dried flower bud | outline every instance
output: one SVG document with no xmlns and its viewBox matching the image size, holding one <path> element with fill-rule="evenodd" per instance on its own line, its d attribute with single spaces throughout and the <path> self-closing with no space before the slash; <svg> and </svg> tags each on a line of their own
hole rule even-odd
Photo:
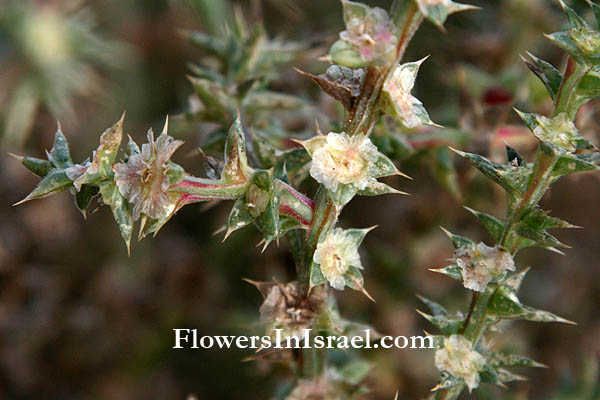
<svg viewBox="0 0 600 400">
<path fill-rule="evenodd" d="M 294 281 L 284 285 L 280 284 L 261 284 L 255 283 L 259 289 L 264 289 L 264 293 L 265 299 L 260 308 L 260 317 L 261 321 L 267 323 L 267 333 L 275 338 L 275 329 L 282 329 L 281 334 L 282 338 L 293 336 L 303 338 L 304 333 L 303 329 L 308 329 L 312 327 L 314 321 L 318 315 L 326 297 L 324 287 L 311 289 L 310 295 L 305 296 L 298 290 L 298 282 Z"/>
<path fill-rule="evenodd" d="M 394 33 L 395 28 L 386 11 L 378 7 L 372 8 L 360 3 L 342 0 L 346 30 L 340 33 L 340 40 L 333 45 L 330 51 L 330 55 L 335 63 L 352 68 L 362 67 L 374 62 L 387 59 L 394 54 L 397 44 L 397 38 Z"/>
<path fill-rule="evenodd" d="M 480 292 L 484 291 L 488 283 L 494 279 L 503 277 L 507 271 L 515 271 L 515 266 L 514 261 L 510 253 L 506 250 L 497 246 L 493 247 L 489 247 L 480 242 L 480 243 L 462 246 L 455 251 L 453 260 L 458 266 L 462 268 L 463 282 L 464 287 L 468 289 Z"/>
<path fill-rule="evenodd" d="M 130 155 L 126 163 L 119 163 L 114 165 L 113 170 L 115 174 L 114 178 L 120 193 L 128 200 L 132 207 L 132 213 L 135 220 L 139 219 L 142 213 L 152 219 L 159 219 L 171 213 L 175 207 L 175 202 L 168 193 L 169 186 L 176 182 L 171 182 L 168 172 L 173 168 L 169 162 L 172 154 L 184 143 L 167 135 L 167 125 L 156 141 L 152 129 L 147 132 L 148 143 L 142 145 L 141 153 Z"/>
<path fill-rule="evenodd" d="M 425 59 L 416 62 L 408 63 L 397 66 L 384 84 L 383 90 L 384 96 L 384 105 L 386 113 L 398 119 L 406 126 L 410 128 L 414 128 L 424 124 L 435 125 L 431 120 L 427 112 L 420 101 L 411 94 L 418 72 L 420 66 Z"/>
<path fill-rule="evenodd" d="M 435 352 L 435 365 L 438 370 L 446 372 L 456 378 L 463 379 L 470 391 L 478 387 L 480 381 L 479 372 L 482 371 L 486 363 L 484 357 L 474 349 L 471 342 L 461 335 L 453 335 L 444 339 L 444 346 Z"/>
</svg>

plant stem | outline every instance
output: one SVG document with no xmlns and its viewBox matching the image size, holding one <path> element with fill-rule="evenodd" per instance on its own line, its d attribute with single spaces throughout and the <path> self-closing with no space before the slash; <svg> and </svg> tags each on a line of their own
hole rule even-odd
<svg viewBox="0 0 600 400">
<path fill-rule="evenodd" d="M 351 136 L 359 134 L 369 135 L 381 114 L 376 107 L 384 83 L 402 58 L 410 40 L 424 19 L 413 0 L 395 0 L 392 8 L 392 18 L 397 25 L 398 44 L 395 55 L 388 64 L 381 66 L 372 66 L 368 68 L 359 98 L 354 107 L 348 114 L 344 124 L 344 131 Z M 319 242 L 334 226 L 341 209 L 334 205 L 327 190 L 321 184 L 315 197 L 311 223 L 305 239 L 301 265 L 297 265 L 298 279 L 300 290 L 308 295 L 310 288 L 310 271 L 313 255 Z M 309 378 L 313 378 L 324 369 L 325 363 L 324 351 L 315 353 L 315 349 L 303 350 L 304 373 Z M 310 371 L 306 370 L 311 364 L 315 367 Z"/>
<path fill-rule="evenodd" d="M 523 213 L 527 208 L 536 206 L 542 198 L 552 182 L 552 170 L 558 159 L 556 155 L 544 145 L 540 143 L 537 150 L 535 163 L 524 194 L 514 204 L 509 198 L 503 232 L 498 244 L 504 246 L 508 243 L 511 231 L 520 220 Z M 581 81 L 590 70 L 586 67 L 581 67 L 569 58 L 566 69 L 553 109 L 551 116 L 554 117 L 565 111 L 572 121 L 578 112 L 578 104 L 575 90 Z M 463 334 L 475 347 L 489 326 L 486 322 L 486 317 L 488 304 L 498 288 L 498 285 L 488 285 L 485 292 L 478 296 L 474 295 L 469 315 L 463 330 Z M 439 400 L 456 400 L 466 385 L 462 383 L 454 387 L 436 392 L 434 399 Z M 515 256 L 517 249 L 510 249 L 512 255 Z"/>
</svg>

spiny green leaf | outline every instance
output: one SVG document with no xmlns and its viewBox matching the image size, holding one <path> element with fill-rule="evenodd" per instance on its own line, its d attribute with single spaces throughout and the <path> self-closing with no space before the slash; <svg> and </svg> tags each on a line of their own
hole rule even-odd
<svg viewBox="0 0 600 400">
<path fill-rule="evenodd" d="M 519 272 L 514 274 L 510 276 L 505 280 L 504 285 L 514 292 L 515 293 L 519 290 L 522 283 L 526 275 L 529 271 L 531 267 L 528 267 Z"/>
<path fill-rule="evenodd" d="M 100 180 L 110 178 L 114 175 L 112 168 L 115 162 L 122 139 L 123 133 L 123 123 L 125 116 L 124 112 L 121 119 L 112 126 L 104 131 L 100 138 L 100 143 L 94 154 L 92 162 L 82 175 L 74 181 L 74 186 L 79 190 L 83 184 L 97 184 Z"/>
<path fill-rule="evenodd" d="M 206 119 L 215 121 L 216 122 L 224 123 L 229 120 L 231 114 L 235 113 L 236 107 L 237 107 L 235 99 L 229 94 L 221 84 L 204 79 L 195 77 L 188 77 L 196 93 L 201 100 L 206 109 L 207 117 Z"/>
<path fill-rule="evenodd" d="M 421 0 L 416 0 L 420 10 L 427 19 L 439 27 L 442 27 L 449 15 L 457 12 L 471 10 L 478 10 L 478 7 L 467 4 L 456 3 L 452 1 L 442 2 L 438 4 Z"/>
<path fill-rule="evenodd" d="M 504 226 L 502 222 L 496 218 L 488 214 L 474 210 L 468 207 L 464 206 L 464 208 L 470 212 L 478 218 L 486 228 L 496 242 L 499 242 L 502 236 L 504 230 Z"/>
<path fill-rule="evenodd" d="M 542 231 L 549 229 L 562 228 L 566 229 L 571 228 L 576 228 L 576 226 L 571 224 L 567 222 L 554 217 L 550 217 L 548 212 L 542 210 L 538 207 L 526 210 L 522 215 L 521 220 L 528 226 L 535 230 Z"/>
<path fill-rule="evenodd" d="M 458 334 L 462 330 L 464 323 L 464 319 L 454 319 L 444 316 L 435 316 L 427 314 L 417 310 L 418 313 L 426 319 L 437 328 L 445 335 L 449 335 Z"/>
<path fill-rule="evenodd" d="M 99 191 L 98 187 L 87 185 L 83 185 L 79 191 L 75 195 L 75 203 L 78 209 L 82 212 L 85 217 L 86 211 L 92 199 L 97 195 Z"/>
<path fill-rule="evenodd" d="M 488 313 L 491 317 L 499 319 L 521 319 L 538 322 L 551 322 L 572 323 L 572 322 L 546 311 L 538 310 L 534 308 L 521 304 L 515 293 L 508 287 L 503 285 L 495 292 L 488 306 Z"/>
<path fill-rule="evenodd" d="M 24 156 L 24 157 L 19 156 L 15 156 L 24 166 L 36 175 L 42 178 L 46 176 L 54 167 L 50 161 L 37 158 Z"/>
<path fill-rule="evenodd" d="M 251 170 L 248 166 L 246 151 L 245 136 L 239 116 L 232 125 L 229 130 L 226 143 L 224 156 L 225 164 L 222 174 L 221 179 L 227 182 L 243 181 L 248 179 L 251 172 Z"/>
<path fill-rule="evenodd" d="M 545 367 L 545 365 L 539 363 L 532 359 L 524 356 L 512 354 L 506 354 L 495 352 L 490 352 L 487 361 L 490 366 L 494 368 L 510 368 L 533 367 Z"/>
<path fill-rule="evenodd" d="M 54 143 L 53 147 L 50 152 L 48 158 L 55 166 L 57 168 L 67 168 L 73 165 L 67 140 L 62 131 L 60 125 L 59 125 L 57 130 L 55 134 Z"/>
<path fill-rule="evenodd" d="M 50 171 L 38 184 L 34 190 L 25 198 L 14 205 L 18 205 L 31 200 L 43 198 L 65 190 L 72 187 L 72 182 L 66 175 L 65 169 L 59 168 L 55 168 Z"/>
<path fill-rule="evenodd" d="M 427 305 L 427 306 L 433 314 L 435 316 L 441 316 L 443 317 L 448 315 L 448 313 L 446 309 L 441 305 L 431 300 L 419 295 L 416 295 L 418 299 L 422 301 L 423 303 Z"/>
<path fill-rule="evenodd" d="M 463 246 L 467 245 L 471 245 L 474 243 L 470 239 L 457 235 L 454 234 L 442 227 L 440 227 L 452 242 L 455 248 L 457 249 Z"/>
<path fill-rule="evenodd" d="M 511 194 L 519 193 L 522 189 L 518 182 L 509 172 L 509 167 L 495 163 L 477 154 L 467 153 L 451 148 L 455 152 L 465 158 L 474 166 L 479 170 L 487 177 L 501 186 L 508 192 Z"/>
<path fill-rule="evenodd" d="M 111 209 L 115 220 L 129 252 L 134 221 L 128 201 L 121 195 L 114 181 L 103 181 L 99 183 L 99 188 L 103 203 L 109 206 Z"/>
<path fill-rule="evenodd" d="M 586 0 L 592 9 L 593 12 L 598 25 L 599 27 L 600 25 L 600 6 L 596 1 L 590 0 Z"/>
<path fill-rule="evenodd" d="M 455 265 L 451 265 L 438 269 L 430 269 L 430 271 L 440 273 L 449 277 L 456 280 L 461 281 L 463 280 L 462 275 L 462 269 L 459 267 Z"/>
<path fill-rule="evenodd" d="M 542 81 L 549 93 L 552 99 L 555 99 L 558 93 L 563 77 L 559 70 L 554 67 L 553 65 L 546 61 L 539 58 L 528 52 L 527 54 L 532 62 L 531 62 L 524 58 L 523 59 L 529 69 Z"/>
<path fill-rule="evenodd" d="M 229 214 L 227 224 L 227 232 L 224 240 L 228 237 L 230 233 L 234 231 L 245 227 L 253 222 L 255 218 L 251 213 L 249 209 L 246 204 L 246 199 L 243 197 L 236 200 Z"/>
<path fill-rule="evenodd" d="M 320 265 L 313 262 L 311 263 L 310 278 L 310 286 L 311 288 L 319 285 L 327 283 L 327 279 L 323 274 L 321 270 Z"/>
<path fill-rule="evenodd" d="M 225 55 L 226 50 L 226 46 L 223 41 L 199 31 L 183 31 L 182 36 L 193 44 L 197 46 L 203 51 L 208 54 L 216 56 L 222 59 Z"/>
<path fill-rule="evenodd" d="M 522 222 L 515 225 L 515 232 L 519 235 L 526 238 L 536 242 L 539 247 L 547 248 L 560 247 L 569 248 L 569 246 L 562 244 L 558 239 L 544 231 L 537 230 Z"/>
<path fill-rule="evenodd" d="M 555 164 L 552 170 L 552 174 L 555 180 L 565 175 L 582 172 L 593 171 L 600 170 L 600 166 L 597 160 L 594 160 L 595 154 L 565 154 L 560 157 Z"/>
<path fill-rule="evenodd" d="M 379 182 L 373 179 L 368 184 L 366 188 L 362 190 L 359 190 L 357 194 L 361 196 L 376 196 L 388 194 L 407 194 L 381 182 Z"/>
<path fill-rule="evenodd" d="M 249 93 L 245 98 L 243 103 L 244 107 L 248 113 L 255 113 L 263 111 L 284 110 L 297 110 L 307 105 L 306 102 L 299 97 L 287 94 L 270 91 L 256 91 L 258 92 Z"/>
</svg>

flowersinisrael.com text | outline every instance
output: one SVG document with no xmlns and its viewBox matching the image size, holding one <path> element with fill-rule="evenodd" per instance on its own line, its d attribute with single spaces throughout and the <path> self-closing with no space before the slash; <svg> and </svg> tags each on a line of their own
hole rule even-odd
<svg viewBox="0 0 600 400">
<path fill-rule="evenodd" d="M 304 329 L 300 332 L 301 336 L 285 336 L 282 329 L 274 329 L 274 336 L 240 336 L 230 335 L 200 336 L 197 329 L 174 329 L 174 349 L 190 348 L 195 349 L 209 349 L 213 348 L 228 349 L 234 347 L 242 349 L 290 349 L 294 348 L 339 349 L 348 349 L 352 348 L 359 349 L 383 348 L 388 349 L 392 348 L 429 349 L 434 349 L 433 337 L 427 336 L 384 336 L 373 340 L 369 329 L 363 331 L 364 335 L 351 337 L 343 336 L 333 336 L 311 335 L 311 329 Z"/>
</svg>

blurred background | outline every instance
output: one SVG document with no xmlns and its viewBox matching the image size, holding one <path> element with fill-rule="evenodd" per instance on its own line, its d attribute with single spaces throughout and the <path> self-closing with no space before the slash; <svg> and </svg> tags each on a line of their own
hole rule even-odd
<svg viewBox="0 0 600 400">
<path fill-rule="evenodd" d="M 256 0 L 252 1 L 168 0 L 0 0 L 0 235 L 0 399 L 181 399 L 192 393 L 200 399 L 268 399 L 293 377 L 285 368 L 264 362 L 240 362 L 250 352 L 241 350 L 173 350 L 173 328 L 197 328 L 201 335 L 239 334 L 253 330 L 262 298 L 258 292 L 240 278 L 293 280 L 294 270 L 286 245 L 270 246 L 263 255 L 255 246 L 261 237 L 253 227 L 235 233 L 225 243 L 211 234 L 223 225 L 232 204 L 220 204 L 208 210 L 200 204 L 184 208 L 155 238 L 133 244 L 130 257 L 106 206 L 82 219 L 68 192 L 13 208 L 38 182 L 9 152 L 41 157 L 50 146 L 59 119 L 76 160 L 84 160 L 97 145 L 99 134 L 127 110 L 125 132 L 141 142 L 148 127 L 159 131 L 166 115 L 185 115 L 193 104 L 192 89 L 187 79 L 191 66 L 207 55 L 182 37 L 185 28 L 223 36 L 234 6 L 250 26 L 262 21 L 270 37 L 295 42 L 294 58 L 276 69 L 271 88 L 302 97 L 308 105 L 295 114 L 281 116 L 288 132 L 299 137 L 312 134 L 316 117 L 324 130 L 341 117 L 340 108 L 291 67 L 322 74 L 328 64 L 318 61 L 343 28 L 340 1 Z M 445 34 L 426 22 L 411 44 L 405 59 L 412 61 L 431 54 L 418 76 L 416 94 L 429 110 L 433 120 L 450 128 L 398 134 L 394 153 L 403 171 L 414 177 L 413 181 L 391 179 L 390 184 L 413 195 L 404 197 L 355 198 L 339 219 L 342 227 L 380 226 L 367 237 L 362 248 L 366 287 L 378 303 L 350 290 L 337 293 L 343 316 L 372 325 L 383 334 L 409 336 L 433 330 L 414 310 L 422 307 L 414 294 L 421 294 L 457 310 L 467 308 L 469 294 L 457 283 L 427 270 L 444 266 L 454 250 L 438 226 L 491 244 L 485 230 L 463 205 L 501 216 L 505 203 L 500 191 L 447 151 L 446 144 L 498 158 L 503 157 L 503 139 L 530 157 L 536 145 L 510 108 L 545 113 L 552 107 L 547 94 L 519 58 L 527 50 L 562 67 L 564 55 L 542 37 L 567 23 L 556 1 L 545 0 L 471 0 L 483 10 L 451 16 Z M 493 335 L 497 347 L 531 357 L 551 368 L 522 371 L 530 381 L 511 384 L 508 390 L 487 387 L 466 399 L 599 400 L 600 308 L 600 175 L 586 174 L 557 182 L 542 203 L 553 215 L 585 228 L 560 232 L 557 237 L 574 247 L 561 256 L 538 249 L 522 251 L 517 260 L 520 267 L 533 266 L 519 296 L 526 303 L 576 321 L 578 326 L 519 322 L 498 327 L 505 333 Z M 375 366 L 366 384 L 373 390 L 366 398 L 391 399 L 398 389 L 402 400 L 423 398 L 438 379 L 431 350 L 371 350 L 363 354 Z M 209 124 L 179 125 L 174 134 L 187 141 L 174 159 L 200 175 L 204 164 L 197 150 L 211 132 Z M 592 142 L 599 144 L 598 103 L 591 103 L 579 113 L 577 125 Z M 570 2 L 585 15 L 585 0 Z M 379 126 L 375 138 L 394 126 Z M 389 0 L 368 2 L 387 8 Z"/>
</svg>

